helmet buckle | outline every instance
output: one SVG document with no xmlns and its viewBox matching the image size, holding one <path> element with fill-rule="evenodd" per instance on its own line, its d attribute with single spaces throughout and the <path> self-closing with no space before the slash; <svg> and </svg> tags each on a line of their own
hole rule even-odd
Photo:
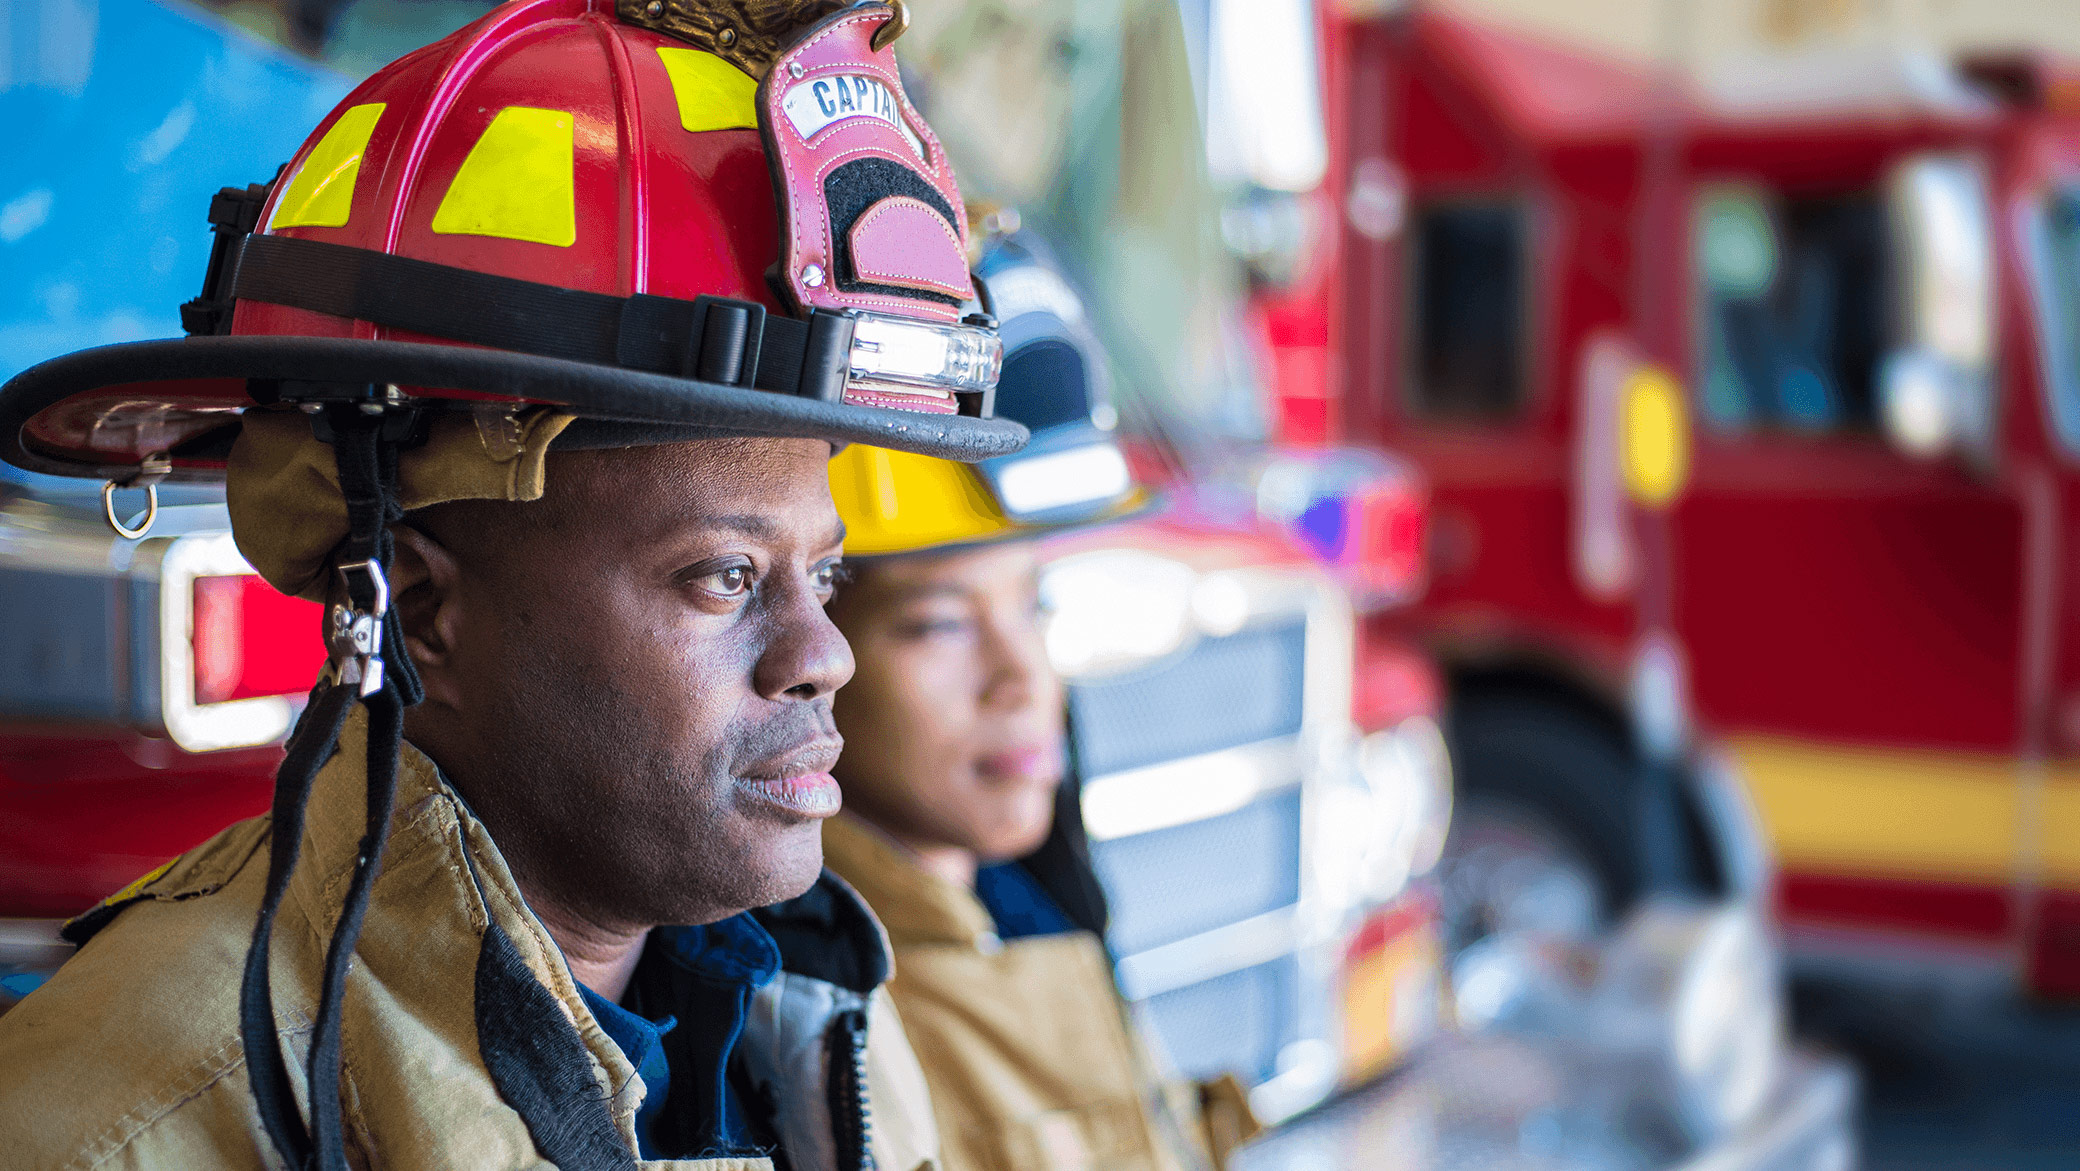
<svg viewBox="0 0 2080 1171">
<path fill-rule="evenodd" d="M 327 639 L 331 667 L 339 684 L 358 686 L 358 695 L 366 697 L 382 689 L 384 681 L 384 663 L 382 658 L 383 622 L 389 606 L 389 589 L 386 576 L 379 562 L 373 559 L 339 564 L 337 570 L 346 587 L 348 601 L 332 605 L 328 618 Z"/>
</svg>

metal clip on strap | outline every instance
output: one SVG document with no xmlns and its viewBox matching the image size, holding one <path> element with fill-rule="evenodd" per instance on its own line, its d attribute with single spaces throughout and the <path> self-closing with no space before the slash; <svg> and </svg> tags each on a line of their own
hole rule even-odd
<svg viewBox="0 0 2080 1171">
<path fill-rule="evenodd" d="M 327 640 L 331 666 L 338 684 L 358 685 L 358 694 L 364 698 L 380 690 L 384 682 L 384 664 L 382 656 L 383 624 L 390 603 L 387 577 L 378 561 L 366 560 L 340 564 L 337 569 L 347 588 L 348 601 L 332 606 L 327 627 Z"/>
<path fill-rule="evenodd" d="M 101 500 L 104 518 L 114 532 L 127 540 L 140 540 L 150 531 L 156 520 L 159 508 L 157 484 L 171 473 L 170 458 L 162 452 L 147 457 L 134 474 L 121 480 L 105 481 L 101 491 Z M 117 517 L 112 494 L 119 488 L 142 488 L 147 494 L 146 510 L 140 524 L 133 528 L 125 524 Z"/>
</svg>

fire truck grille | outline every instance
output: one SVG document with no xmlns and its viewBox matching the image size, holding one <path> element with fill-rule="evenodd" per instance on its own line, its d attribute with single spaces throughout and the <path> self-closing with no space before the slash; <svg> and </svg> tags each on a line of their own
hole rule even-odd
<svg viewBox="0 0 2080 1171">
<path fill-rule="evenodd" d="M 1244 630 L 1229 636 L 1202 640 L 1184 654 L 1127 675 L 1085 682 L 1072 688 L 1070 705 L 1081 771 L 1088 778 L 1292 734 L 1301 728 L 1305 672 L 1305 620 L 1295 618 Z"/>
<path fill-rule="evenodd" d="M 1306 1000 L 1319 997 L 1305 988 L 1293 938 L 1280 950 L 1285 912 L 1301 902 L 1304 786 L 1291 784 L 1262 791 L 1239 808 L 1216 807 L 1198 820 L 1093 841 L 1091 857 L 1107 891 L 1112 918 L 1109 942 L 1156 1038 L 1182 1074 L 1201 1078 L 1232 1071 L 1251 1084 L 1273 1075 L 1280 1050 L 1298 1036 Z M 1085 779 L 1112 777 L 1108 784 L 1135 783 L 1123 773 L 1253 745 L 1257 768 L 1278 744 L 1300 752 L 1307 697 L 1308 616 L 1303 610 L 1263 612 L 1233 635 L 1205 638 L 1180 655 L 1136 672 L 1072 684 L 1070 706 L 1079 771 Z"/>
<path fill-rule="evenodd" d="M 1290 788 L 1228 814 L 1172 828 L 1093 844 L 1093 861 L 1107 889 L 1112 916 L 1111 941 L 1117 954 L 1131 955 L 1294 904 L 1299 897 L 1301 793 Z"/>
<path fill-rule="evenodd" d="M 1301 991 L 1299 965 L 1294 957 L 1287 956 L 1156 996 L 1145 1003 L 1146 1015 L 1178 1075 L 1205 1081 L 1232 1072 L 1249 1084 L 1263 1081 L 1276 1072 L 1277 1055 L 1293 1034 L 1291 1006 Z"/>
</svg>

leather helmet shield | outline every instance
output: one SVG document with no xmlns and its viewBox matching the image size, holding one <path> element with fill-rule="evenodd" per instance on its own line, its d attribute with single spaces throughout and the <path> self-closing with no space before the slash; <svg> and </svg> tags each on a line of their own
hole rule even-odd
<svg viewBox="0 0 2080 1171">
<path fill-rule="evenodd" d="M 780 222 L 779 284 L 797 309 L 864 310 L 954 323 L 974 293 L 966 261 L 966 227 L 962 201 L 949 161 L 938 140 L 905 95 L 891 48 L 873 48 L 874 35 L 895 15 L 889 6 L 873 2 L 842 10 L 813 25 L 776 59 L 758 88 L 758 115 L 776 191 Z"/>
</svg>

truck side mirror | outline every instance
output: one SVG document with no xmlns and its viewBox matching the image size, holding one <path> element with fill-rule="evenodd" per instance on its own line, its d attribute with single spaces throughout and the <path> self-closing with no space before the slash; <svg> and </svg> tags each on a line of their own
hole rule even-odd
<svg viewBox="0 0 2080 1171">
<path fill-rule="evenodd" d="M 1996 322 L 1993 227 L 1984 164 L 1970 155 L 1926 154 L 1905 161 L 1893 176 L 1891 200 L 1902 283 L 1903 345 L 1886 359 L 1879 373 L 1879 414 L 1888 438 L 1907 455 L 1928 459 L 1954 450 L 1981 467 L 1992 463 L 1994 436 L 1993 375 Z"/>
<path fill-rule="evenodd" d="M 1954 373 L 1948 364 L 1927 349 L 1911 348 L 1891 354 L 1882 365 L 1879 378 L 1879 414 L 1885 434 L 1899 451 L 1924 460 L 1939 457 L 1958 445 L 1960 424 Z"/>
<path fill-rule="evenodd" d="M 1911 347 L 1890 354 L 1879 370 L 1879 418 L 1886 436 L 1900 452 L 1919 459 L 1931 459 L 1955 452 L 1982 469 L 1992 463 L 1995 436 L 1990 372 L 1952 360 L 1925 348 Z"/>
</svg>

